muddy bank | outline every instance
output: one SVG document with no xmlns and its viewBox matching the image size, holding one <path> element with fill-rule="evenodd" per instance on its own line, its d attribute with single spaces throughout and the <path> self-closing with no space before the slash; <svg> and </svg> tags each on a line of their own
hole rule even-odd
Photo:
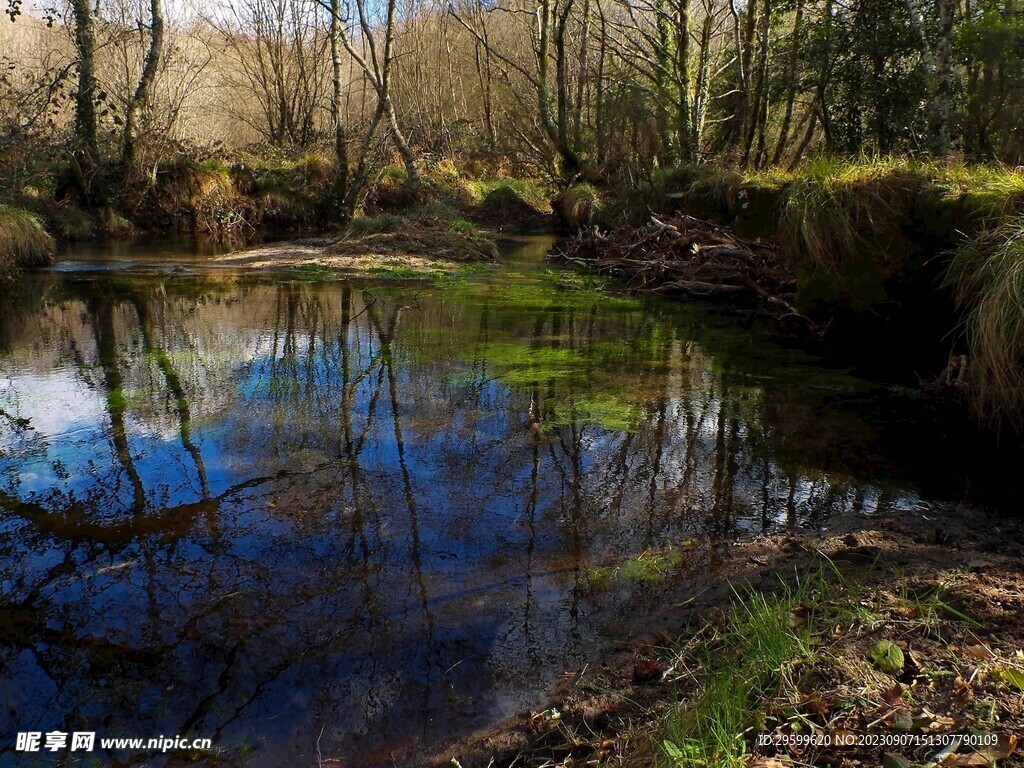
<svg viewBox="0 0 1024 768">
<path fill-rule="evenodd" d="M 756 734 L 790 735 L 803 729 L 805 733 L 901 734 L 936 740 L 943 734 L 983 732 L 1000 736 L 998 751 L 985 756 L 1009 765 L 1022 764 L 1013 747 L 1024 726 L 1016 653 L 1024 644 L 1024 592 L 1021 588 L 1024 526 L 968 507 L 934 507 L 912 517 L 852 520 L 829 533 L 775 533 L 738 542 L 720 541 L 697 547 L 688 541 L 674 559 L 679 565 L 663 583 L 635 585 L 620 610 L 601 618 L 611 639 L 605 654 L 581 668 L 568 670 L 536 707 L 450 746 L 417 764 L 427 766 L 459 765 L 463 768 L 592 765 L 646 765 L 664 757 L 662 738 L 680 703 L 698 699 L 701 658 L 715 658 L 717 637 L 728 630 L 728 605 L 749 586 L 757 594 L 775 592 L 823 567 L 831 580 L 844 584 L 844 605 L 854 606 L 812 644 L 815 649 L 761 702 L 750 732 L 734 735 L 746 742 L 750 765 L 779 766 L 810 762 L 844 766 L 879 764 L 885 752 L 899 752 L 910 760 L 926 762 L 939 748 L 858 746 L 812 750 L 755 744 Z M 882 640 L 898 646 L 905 660 L 898 669 L 880 670 L 872 655 Z M 953 751 L 943 764 L 982 765 L 967 746 Z M 799 623 L 804 612 L 827 609 L 809 600 L 795 611 Z"/>
<path fill-rule="evenodd" d="M 215 258 L 216 265 L 236 268 L 282 270 L 296 269 L 332 272 L 349 275 L 389 275 L 400 277 L 450 273 L 470 265 L 497 262 L 499 253 L 494 240 L 467 221 L 433 213 L 426 209 L 408 216 L 388 215 L 356 219 L 344 234 L 336 237 L 306 238 L 274 243 L 232 252 Z"/>
</svg>

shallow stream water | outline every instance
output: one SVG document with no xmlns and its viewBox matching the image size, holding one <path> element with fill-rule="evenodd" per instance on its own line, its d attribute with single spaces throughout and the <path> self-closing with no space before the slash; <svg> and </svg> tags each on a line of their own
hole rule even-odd
<svg viewBox="0 0 1024 768">
<path fill-rule="evenodd" d="M 312 270 L 246 276 L 209 268 L 202 254 L 156 245 L 69 253 L 0 315 L 0 747 L 0 766 L 48 764 L 49 752 L 31 758 L 12 752 L 15 731 L 96 731 L 98 735 L 212 737 L 223 765 L 315 765 L 319 756 L 362 766 L 407 764 L 431 749 L 532 703 L 550 680 L 592 658 L 606 636 L 592 616 L 629 593 L 630 584 L 606 585 L 609 565 L 691 539 L 724 539 L 788 527 L 824 527 L 851 516 L 924 514 L 929 504 L 920 479 L 886 451 L 875 409 L 880 387 L 702 307 L 595 292 L 584 277 L 552 268 L 543 258 L 552 241 L 539 237 L 505 246 L 506 265 L 427 281 L 384 279 L 338 280 Z M 94 755 L 103 765 L 163 759 L 144 750 Z"/>
</svg>

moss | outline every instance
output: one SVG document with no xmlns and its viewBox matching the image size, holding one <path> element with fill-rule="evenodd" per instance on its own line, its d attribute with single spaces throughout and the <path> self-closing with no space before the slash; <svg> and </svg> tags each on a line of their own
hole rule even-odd
<svg viewBox="0 0 1024 768">
<path fill-rule="evenodd" d="M 424 279 L 423 273 L 408 267 L 400 265 L 393 265 L 383 264 L 371 266 L 367 271 L 371 276 L 403 280 L 416 279 Z"/>
<path fill-rule="evenodd" d="M 46 264 L 51 261 L 55 248 L 54 240 L 46 230 L 38 216 L 29 212 L 5 205 L 0 205 L 0 273 L 9 273 L 15 269 Z"/>
<path fill-rule="evenodd" d="M 504 383 L 513 386 L 570 378 L 584 365 L 585 359 L 576 351 L 562 348 L 529 346 L 512 342 L 494 342 L 484 345 L 483 349 L 476 350 L 476 354 L 487 360 L 490 365 L 497 369 L 497 378 Z"/>
</svg>

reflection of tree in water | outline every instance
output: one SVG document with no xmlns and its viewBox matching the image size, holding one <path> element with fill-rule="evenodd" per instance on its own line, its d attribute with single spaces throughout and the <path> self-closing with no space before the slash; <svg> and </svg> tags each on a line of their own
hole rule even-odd
<svg viewBox="0 0 1024 768">
<path fill-rule="evenodd" d="M 373 750 L 385 732 L 399 743 L 479 722 L 499 698 L 518 695 L 584 653 L 593 631 L 587 621 L 591 595 L 585 569 L 593 556 L 634 553 L 691 535 L 825 521 L 836 514 L 895 503 L 900 497 L 777 459 L 786 439 L 785 404 L 709 358 L 655 305 L 606 305 L 598 298 L 511 297 L 497 290 L 469 291 L 460 301 L 387 289 L 354 290 L 350 284 L 241 286 L 226 292 L 141 283 L 102 290 L 92 285 L 31 313 L 2 363 L 13 380 L 28 372 L 83 405 L 67 435 L 30 391 L 3 397 L 0 436 L 5 533 L 0 566 L 6 589 L 0 670 L 20 721 L 70 728 L 69 712 L 91 727 L 113 712 L 110 729 L 207 734 L 234 744 L 259 731 L 280 755 L 311 754 L 320 730 L 328 753 Z"/>
</svg>

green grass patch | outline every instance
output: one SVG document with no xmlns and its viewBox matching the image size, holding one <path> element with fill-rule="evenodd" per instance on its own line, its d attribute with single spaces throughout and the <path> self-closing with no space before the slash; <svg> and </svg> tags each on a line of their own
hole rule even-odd
<svg viewBox="0 0 1024 768">
<path fill-rule="evenodd" d="M 575 229 L 579 229 L 592 224 L 596 221 L 604 206 L 600 193 L 595 186 L 586 182 L 578 182 L 565 191 L 562 201 L 562 208 L 563 218 L 569 226 Z"/>
<path fill-rule="evenodd" d="M 428 276 L 421 272 L 406 266 L 398 265 L 379 264 L 371 266 L 367 271 L 369 275 L 384 278 L 405 280 L 418 279 L 423 279 Z"/>
<path fill-rule="evenodd" d="M 373 234 L 392 233 L 397 231 L 408 223 L 406 217 L 392 213 L 382 213 L 374 216 L 359 216 L 353 219 L 347 228 L 346 235 L 352 237 L 356 237 Z"/>
<path fill-rule="evenodd" d="M 666 552 L 646 551 L 635 557 L 612 565 L 587 567 L 588 581 L 593 589 L 601 591 L 637 585 L 649 585 L 661 582 L 677 567 L 683 562 L 684 556 L 682 550 L 673 550 Z"/>
<path fill-rule="evenodd" d="M 744 766 L 748 755 L 746 735 L 762 719 L 763 704 L 776 693 L 795 665 L 812 654 L 811 637 L 817 616 L 806 607 L 826 604 L 837 597 L 837 587 L 828 581 L 822 569 L 795 586 L 782 588 L 778 594 L 768 595 L 749 589 L 738 592 L 719 629 L 709 625 L 696 650 L 687 659 L 687 665 L 700 664 L 693 672 L 695 689 L 686 702 L 675 705 L 663 720 L 659 739 L 663 764 L 674 766 L 718 766 L 729 768 Z"/>
</svg>

